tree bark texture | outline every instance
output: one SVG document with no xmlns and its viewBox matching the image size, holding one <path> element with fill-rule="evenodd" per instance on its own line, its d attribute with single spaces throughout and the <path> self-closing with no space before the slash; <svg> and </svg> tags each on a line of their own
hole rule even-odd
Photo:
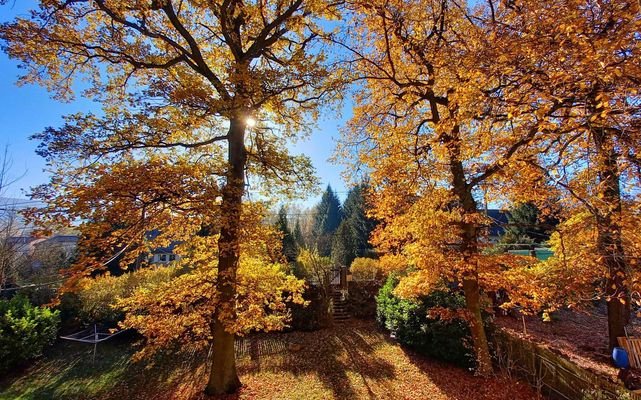
<svg viewBox="0 0 641 400">
<path fill-rule="evenodd" d="M 463 274 L 462 282 L 473 342 L 477 365 L 476 373 L 481 376 L 490 376 L 493 372 L 487 337 L 482 320 L 480 287 L 478 281 L 478 273 L 474 265 L 466 265 L 467 270 Z M 452 175 L 452 188 L 459 206 L 462 210 L 464 215 L 473 215 L 477 213 L 477 206 L 472 194 L 472 188 L 465 179 L 465 171 L 459 156 L 459 148 L 457 134 L 450 141 L 450 171 Z M 473 263 L 472 256 L 478 253 L 478 229 L 475 223 L 464 219 L 460 225 L 460 235 L 461 241 L 460 250 L 466 263 Z"/>
<path fill-rule="evenodd" d="M 596 166 L 598 174 L 598 199 L 600 203 L 596 205 L 597 245 L 598 256 L 602 261 L 606 276 L 605 283 L 605 294 L 607 302 L 609 343 L 610 349 L 618 346 L 617 338 L 625 335 L 624 327 L 629 322 L 630 306 L 630 297 L 626 282 L 627 270 L 620 223 L 618 219 L 622 210 L 621 205 L 620 176 L 617 161 L 617 154 L 611 139 L 604 128 L 598 128 L 591 131 L 596 151 Z"/>
<path fill-rule="evenodd" d="M 228 165 L 227 180 L 222 192 L 220 237 L 218 242 L 219 252 L 217 286 L 220 301 L 218 309 L 212 324 L 213 342 L 213 357 L 209 379 L 205 392 L 209 395 L 216 395 L 235 392 L 242 385 L 237 374 L 235 360 L 234 335 L 225 330 L 224 322 L 233 320 L 235 315 L 236 277 L 240 255 L 240 229 L 242 205 L 242 200 L 245 189 L 245 167 L 247 159 L 247 153 L 244 145 L 245 123 L 241 115 L 231 119 L 228 135 Z"/>
</svg>

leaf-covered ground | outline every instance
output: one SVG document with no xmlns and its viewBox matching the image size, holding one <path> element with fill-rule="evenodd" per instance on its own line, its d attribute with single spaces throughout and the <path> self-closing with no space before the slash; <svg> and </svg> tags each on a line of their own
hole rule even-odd
<svg viewBox="0 0 641 400">
<path fill-rule="evenodd" d="M 539 316 L 526 316 L 522 319 L 509 316 L 497 317 L 494 323 L 514 334 L 520 336 L 544 346 L 561 355 L 583 368 L 590 370 L 614 382 L 618 381 L 617 374 L 619 370 L 612 365 L 608 343 L 607 315 L 603 307 L 593 307 L 581 311 L 571 310 L 561 310 L 554 313 L 551 321 L 544 322 Z M 635 336 L 640 333 L 634 332 Z M 525 332 L 523 325 L 525 321 Z"/>
<path fill-rule="evenodd" d="M 487 399 L 535 399 L 537 394 L 524 383 L 500 377 L 485 380 L 474 376 L 467 371 L 424 358 L 402 348 L 369 322 L 356 322 L 317 332 L 299 332 L 256 335 L 238 342 L 239 372 L 244 385 L 239 394 L 227 398 L 234 399 L 450 399 L 466 400 Z M 92 346 L 65 342 L 57 346 L 45 357 L 23 372 L 3 379 L 0 384 L 0 399 L 202 399 L 201 391 L 206 377 L 206 354 L 185 348 L 151 362 L 133 363 L 130 358 L 134 350 L 132 344 L 122 340 L 118 342 L 100 344 L 95 363 L 91 361 Z"/>
</svg>

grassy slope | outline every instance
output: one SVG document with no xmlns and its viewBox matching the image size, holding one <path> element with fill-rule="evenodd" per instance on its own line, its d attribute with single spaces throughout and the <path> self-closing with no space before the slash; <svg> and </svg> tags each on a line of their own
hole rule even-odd
<svg viewBox="0 0 641 400">
<path fill-rule="evenodd" d="M 405 350 L 389 340 L 370 323 L 354 323 L 327 330 L 310 333 L 262 334 L 239 342 L 238 351 L 241 379 L 245 385 L 238 395 L 229 398 L 254 399 L 454 399 L 466 400 L 487 399 L 531 399 L 537 397 L 525 384 L 501 378 L 483 380 L 472 376 L 469 372 L 423 358 Z M 0 399 L 199 399 L 206 375 L 206 354 L 183 349 L 151 362 L 134 363 L 130 358 L 135 349 L 125 341 L 99 345 L 95 365 L 91 361 L 92 346 L 65 342 L 57 346 L 45 357 L 18 376 L 5 378 L 0 385 Z"/>
</svg>

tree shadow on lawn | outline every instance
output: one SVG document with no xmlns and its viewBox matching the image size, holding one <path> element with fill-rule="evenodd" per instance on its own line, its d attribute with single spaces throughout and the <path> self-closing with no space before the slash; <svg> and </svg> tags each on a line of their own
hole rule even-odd
<svg viewBox="0 0 641 400">
<path fill-rule="evenodd" d="M 395 378 L 395 369 L 393 364 L 375 355 L 375 349 L 366 339 L 371 333 L 370 329 L 357 324 L 349 323 L 314 332 L 300 332 L 261 334 L 246 338 L 241 346 L 249 357 L 239 357 L 239 373 L 243 376 L 261 375 L 261 373 L 290 374 L 300 381 L 304 381 L 310 374 L 318 378 L 324 387 L 332 392 L 333 397 L 338 399 L 379 398 L 374 391 L 380 391 L 385 381 Z M 376 388 L 372 387 L 371 382 L 376 382 Z"/>
<path fill-rule="evenodd" d="M 0 384 L 0 399 L 128 399 L 190 399 L 196 397 L 204 387 L 204 372 L 207 353 L 190 347 L 168 351 L 153 358 L 135 362 L 132 358 L 138 347 L 136 341 L 115 340 L 98 344 L 95 362 L 92 362 L 93 345 L 88 344 L 59 342 L 30 367 L 20 373 L 2 380 Z"/>
<path fill-rule="evenodd" d="M 44 356 L 29 367 L 19 373 L 6 378 L 0 384 L 0 399 L 56 399 L 60 398 L 89 399 L 95 398 L 95 394 L 103 391 L 118 383 L 120 377 L 127 368 L 132 352 L 118 344 L 105 343 L 98 345 L 95 362 L 92 361 L 93 351 L 93 345 L 75 343 L 61 342 L 46 352 Z"/>
<path fill-rule="evenodd" d="M 529 400 L 542 398 L 526 382 L 514 379 L 498 374 L 487 378 L 476 376 L 472 372 L 450 364 L 423 356 L 403 346 L 399 345 L 412 366 L 416 367 L 425 376 L 448 398 L 454 400 Z"/>
<path fill-rule="evenodd" d="M 236 341 L 237 369 L 245 385 L 238 394 L 219 397 L 226 400 L 242 398 L 309 398 L 309 375 L 314 376 L 323 387 L 323 398 L 330 394 L 335 399 L 365 399 L 381 398 L 374 391 L 380 392 L 384 381 L 395 378 L 394 365 L 374 355 L 375 350 L 366 338 L 371 329 L 348 325 L 340 325 L 333 328 L 312 332 L 268 333 L 254 334 Z M 126 377 L 136 376 L 135 381 L 129 378 L 96 398 L 115 399 L 153 399 L 158 400 L 171 399 L 210 400 L 203 393 L 209 370 L 209 356 L 206 351 L 186 346 L 180 349 L 166 350 L 163 355 L 138 363 L 131 363 L 127 368 Z M 287 386 L 287 379 L 295 381 L 293 389 Z M 376 389 L 371 387 L 371 382 L 376 382 Z"/>
<path fill-rule="evenodd" d="M 356 321 L 313 332 L 265 333 L 238 339 L 236 345 L 238 373 L 245 385 L 238 394 L 221 397 L 227 400 L 242 398 L 276 398 L 307 399 L 311 398 L 358 399 L 432 399 L 473 400 L 530 400 L 538 397 L 535 391 L 525 383 L 499 376 L 488 378 L 477 377 L 467 370 L 422 356 L 401 346 L 371 322 Z M 145 385 L 154 388 L 145 398 L 164 399 L 207 399 L 202 393 L 207 377 L 209 365 L 206 352 L 195 352 L 189 357 L 183 349 L 179 354 L 167 353 L 168 368 L 152 368 L 153 373 L 146 373 Z M 124 395 L 110 398 L 132 398 Z M 145 392 L 137 389 L 136 394 Z"/>
<path fill-rule="evenodd" d="M 162 400 L 177 399 L 186 400 L 205 399 L 204 390 L 209 370 L 209 356 L 207 350 L 191 344 L 180 344 L 139 361 L 132 360 L 126 371 L 126 378 L 119 384 L 101 396 L 95 398 L 124 400 L 135 399 L 146 399 Z"/>
<path fill-rule="evenodd" d="M 237 340 L 238 371 L 245 385 L 237 395 L 223 397 L 230 400 L 239 398 L 362 399 L 395 398 L 475 400 L 488 399 L 504 400 L 511 399 L 522 400 L 536 398 L 536 393 L 524 383 L 499 377 L 485 379 L 473 376 L 471 372 L 440 362 L 428 359 L 400 346 L 379 330 L 374 323 L 353 322 L 314 332 L 299 332 L 256 334 Z M 137 349 L 135 343 L 114 341 L 99 344 L 95 365 L 91 361 L 92 346 L 73 343 L 60 343 L 51 352 L 21 375 L 4 380 L 0 386 L 0 399 L 146 399 L 168 400 L 173 399 L 205 399 L 203 392 L 209 368 L 207 351 L 190 346 L 179 346 L 174 349 L 168 349 L 154 358 L 135 363 L 131 358 Z"/>
</svg>

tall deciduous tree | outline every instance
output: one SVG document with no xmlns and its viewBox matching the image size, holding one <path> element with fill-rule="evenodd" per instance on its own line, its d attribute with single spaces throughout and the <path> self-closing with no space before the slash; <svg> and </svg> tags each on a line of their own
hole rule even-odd
<svg viewBox="0 0 641 400">
<path fill-rule="evenodd" d="M 13 200 L 5 197 L 8 188 L 17 181 L 17 178 L 11 176 L 13 162 L 9 151 L 9 147 L 5 146 L 0 156 L 0 296 L 7 294 L 4 290 L 7 286 L 16 284 L 21 272 L 24 272 L 25 257 L 20 256 L 28 246 L 28 242 L 16 238 L 21 236 L 25 236 L 24 227 L 20 226 L 18 215 L 18 208 Z"/>
<path fill-rule="evenodd" d="M 60 168 L 49 188 L 62 190 L 60 196 L 43 188 L 35 193 L 60 210 L 66 208 L 71 218 L 86 216 L 88 207 L 110 219 L 125 219 L 125 209 L 109 206 L 129 202 L 138 213 L 138 219 L 131 218 L 112 242 L 145 241 L 141 230 L 159 227 L 166 239 L 174 232 L 186 233 L 176 225 L 175 215 L 204 208 L 190 206 L 197 197 L 216 210 L 201 222 L 216 225 L 219 233 L 216 290 L 221 304 L 212 320 L 213 362 L 206 390 L 209 394 L 232 392 L 240 386 L 234 359 L 234 337 L 225 326 L 235 317 L 236 275 L 239 260 L 241 220 L 247 173 L 259 176 L 260 183 L 294 183 L 309 177 L 310 161 L 287 155 L 285 141 L 308 127 L 305 115 L 312 115 L 334 89 L 323 48 L 319 44 L 320 18 L 337 18 L 335 3 L 313 0 L 264 1 L 90 0 L 41 0 L 36 10 L 0 27 L 0 38 L 9 57 L 20 60 L 26 72 L 21 81 L 45 85 L 60 99 L 72 98 L 75 78 L 89 81 L 83 94 L 103 104 L 102 115 L 71 115 L 62 129 L 50 129 L 37 137 L 45 142 L 41 152 Z M 93 196 L 90 204 L 81 204 L 82 190 L 90 186 L 105 197 Z M 195 176 L 207 183 L 190 186 Z M 81 166 L 92 173 L 79 174 Z M 118 199 L 113 192 L 127 197 Z"/>
<path fill-rule="evenodd" d="M 567 260 L 584 264 L 574 266 L 585 274 L 584 265 L 592 265 L 592 278 L 604 282 L 596 293 L 607 300 L 610 347 L 617 346 L 617 337 L 622 336 L 629 316 L 630 290 L 636 270 L 627 262 L 635 247 L 624 232 L 631 218 L 622 207 L 625 202 L 629 210 L 634 210 L 639 200 L 635 190 L 628 185 L 639 178 L 639 167 L 641 104 L 638 88 L 641 78 L 641 41 L 638 33 L 641 26 L 638 1 L 609 1 L 569 0 L 549 6 L 533 1 L 522 2 L 512 8 L 502 24 L 494 24 L 495 37 L 500 41 L 507 40 L 524 45 L 509 48 L 511 53 L 521 53 L 522 62 L 513 71 L 529 77 L 533 95 L 542 101 L 561 98 L 564 104 L 552 121 L 560 127 L 534 150 L 545 154 L 530 156 L 524 168 L 532 168 L 540 173 L 544 181 L 557 186 L 568 223 L 562 226 L 561 231 L 593 241 L 580 248 L 592 248 L 595 252 L 579 257 L 566 257 L 567 253 L 579 254 L 579 248 L 557 246 L 559 264 L 566 268 L 573 266 Z M 543 198 L 527 188 L 519 193 L 520 197 Z M 590 223 L 584 220 L 586 213 L 594 220 Z M 530 188 L 538 186 L 526 179 Z M 578 232 L 579 227 L 588 231 Z"/>
<path fill-rule="evenodd" d="M 442 279 L 459 282 L 465 295 L 477 361 L 477 373 L 484 375 L 490 374 L 492 369 L 486 334 L 481 319 L 481 287 L 495 287 L 497 274 L 487 274 L 498 265 L 509 265 L 517 262 L 509 257 L 483 254 L 482 227 L 486 218 L 479 212 L 475 196 L 482 185 L 492 185 L 496 178 L 514 165 L 516 155 L 542 133 L 554 128 L 549 119 L 560 104 L 554 101 L 531 102 L 525 85 L 526 79 L 519 80 L 508 68 L 496 70 L 494 59 L 506 44 L 490 40 L 490 28 L 480 17 L 493 12 L 494 3 L 468 10 L 466 3 L 447 1 L 387 1 L 357 2 L 357 17 L 353 29 L 366 41 L 347 44 L 354 56 L 357 76 L 364 80 L 363 89 L 356 99 L 357 105 L 345 143 L 356 144 L 358 161 L 371 170 L 375 216 L 383 222 L 373 241 L 388 255 L 382 259 L 389 266 L 410 266 L 408 275 L 397 288 L 397 292 L 410 296 L 430 290 Z"/>
</svg>

